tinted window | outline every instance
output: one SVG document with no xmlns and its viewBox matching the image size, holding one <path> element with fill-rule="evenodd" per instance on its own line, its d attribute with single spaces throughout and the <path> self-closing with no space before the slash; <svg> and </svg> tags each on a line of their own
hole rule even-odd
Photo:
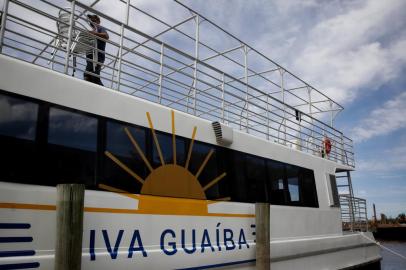
<svg viewBox="0 0 406 270">
<path fill-rule="evenodd" d="M 140 155 L 139 155 L 126 132 L 124 131 L 126 127 L 130 133 L 130 134 L 145 155 L 146 151 L 146 144 L 145 142 L 146 138 L 144 129 L 140 128 L 131 127 L 121 124 L 117 122 L 107 121 L 106 137 L 107 135 L 106 144 L 106 150 L 123 157 L 141 159 Z"/>
<path fill-rule="evenodd" d="M 330 174 L 328 175 L 329 177 L 330 183 L 332 194 L 333 201 L 333 205 L 331 206 L 338 207 L 340 206 L 340 204 L 338 192 L 337 186 L 336 177 L 335 175 Z"/>
<path fill-rule="evenodd" d="M 299 179 L 299 167 L 290 165 L 286 165 L 286 172 L 288 188 L 289 199 L 291 203 L 292 202 L 295 203 L 300 201 Z"/>
<path fill-rule="evenodd" d="M 46 150 L 46 163 L 50 168 L 43 172 L 43 177 L 47 177 L 47 185 L 54 185 L 58 183 L 84 183 L 92 186 L 95 182 L 96 149 L 97 143 L 97 119 L 93 117 L 78 113 L 64 110 L 57 108 L 50 108 L 49 117 L 48 144 Z"/>
<path fill-rule="evenodd" d="M 96 151 L 97 140 L 97 119 L 83 114 L 68 111 L 57 108 L 51 108 L 49 114 L 49 125 L 48 142 L 53 144 L 92 151 Z"/>
<path fill-rule="evenodd" d="M 270 200 L 271 204 L 283 205 L 286 204 L 285 193 L 285 171 L 284 164 L 279 162 L 268 160 L 267 163 L 267 171 L 269 187 L 270 191 Z"/>
<path fill-rule="evenodd" d="M 197 177 L 200 183 L 203 188 L 212 181 L 218 176 L 224 172 L 218 170 L 216 147 L 212 145 L 209 145 L 195 141 L 193 147 L 190 160 L 189 169 L 190 172 Z M 215 199 L 220 198 L 219 184 L 215 184 L 205 191 L 207 199 Z M 210 158 L 209 153 L 212 152 Z M 208 156 L 208 160 L 204 163 Z"/>
<path fill-rule="evenodd" d="M 254 202 L 268 202 L 268 197 L 266 185 L 266 173 L 265 160 L 261 158 L 253 156 L 247 155 L 246 158 L 246 177 L 247 185 L 248 189 L 247 189 L 249 201 Z"/>
<path fill-rule="evenodd" d="M 173 153 L 173 142 L 172 134 L 167 134 L 160 132 L 156 132 L 157 137 L 158 141 L 162 154 L 165 164 L 174 164 Z M 179 165 L 184 165 L 185 161 L 185 142 L 183 138 L 178 137 L 177 136 L 175 140 L 176 144 L 176 163 Z M 152 146 L 153 162 L 156 167 L 161 166 L 161 163 L 158 151 L 155 143 L 153 140 L 153 148 Z"/>
<path fill-rule="evenodd" d="M 38 166 L 40 163 L 40 159 L 35 141 L 37 125 L 38 106 L 37 104 L 27 100 L 0 94 L 0 147 L 1 151 L 0 160 L 0 181 L 39 184 L 42 179 L 36 177 L 38 170 Z"/>
<path fill-rule="evenodd" d="M 0 94 L 0 135 L 4 135 L 13 137 L 21 139 L 34 140 L 36 132 L 36 123 L 38 112 L 38 105 L 32 102 L 27 101 L 22 99 L 12 97 Z"/>
<path fill-rule="evenodd" d="M 227 173 L 232 176 L 229 182 L 231 187 L 231 200 L 241 202 L 248 202 L 248 195 L 247 190 L 248 190 L 246 182 L 245 171 L 245 155 L 240 152 L 230 150 L 228 157 L 225 162 L 228 163 L 227 169 Z"/>
<path fill-rule="evenodd" d="M 150 161 L 146 148 L 146 133 L 144 128 L 130 127 L 123 124 L 111 121 L 108 120 L 106 130 L 106 150 L 112 154 L 135 173 L 143 179 L 145 179 L 149 173 L 149 169 L 143 160 L 141 155 L 131 141 L 130 138 L 134 140 L 149 163 Z M 133 193 L 139 193 L 141 188 L 141 184 L 107 156 L 103 153 L 103 166 L 104 174 L 101 183 Z M 126 127 L 131 137 L 129 137 L 125 131 Z"/>
<path fill-rule="evenodd" d="M 301 176 L 302 186 L 301 184 L 302 189 L 303 199 L 303 203 L 305 206 L 312 207 L 318 207 L 318 200 L 316 187 L 315 182 L 314 172 L 312 170 L 301 168 Z"/>
</svg>

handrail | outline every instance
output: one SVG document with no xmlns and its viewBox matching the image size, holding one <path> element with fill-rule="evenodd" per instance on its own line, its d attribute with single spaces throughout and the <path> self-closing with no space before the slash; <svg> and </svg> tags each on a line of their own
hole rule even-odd
<svg viewBox="0 0 406 270">
<path fill-rule="evenodd" d="M 219 121 L 232 127 L 297 149 L 316 156 L 321 156 L 323 139 L 328 136 L 332 142 L 332 152 L 325 158 L 351 167 L 355 167 L 352 141 L 340 131 L 313 116 L 320 113 L 334 113 L 340 111 L 342 107 L 314 88 L 279 65 L 193 10 L 189 9 L 193 14 L 154 36 L 103 13 L 95 7 L 89 6 L 79 1 L 72 0 L 71 20 L 86 20 L 81 17 L 87 12 L 99 15 L 107 25 L 111 40 L 105 40 L 107 44 L 106 63 L 92 62 L 103 65 L 103 69 L 99 77 L 110 85 L 112 89 L 143 98 L 213 121 Z M 19 15 L 6 9 L 2 21 L 8 23 L 1 26 L 0 47 L 7 49 L 2 53 L 27 61 L 21 54 L 25 53 L 29 57 L 34 57 L 34 63 L 43 66 L 46 58 L 51 64 L 50 68 L 58 72 L 66 72 L 77 70 L 78 76 L 88 72 L 84 70 L 86 56 L 64 49 L 58 49 L 58 45 L 49 43 L 44 37 L 68 41 L 72 38 L 60 35 L 54 25 L 44 25 L 21 19 Z M 215 48 L 200 41 L 198 28 L 195 38 L 177 28 L 194 18 L 200 17 L 242 44 L 226 49 Z M 16 5 L 48 20 L 69 25 L 52 14 L 58 14 L 57 10 L 64 10 L 48 0 L 38 0 L 45 4 L 49 4 L 48 10 L 31 3 L 24 3 L 19 0 L 6 0 L 11 5 Z M 172 30 L 195 41 L 194 55 L 157 37 Z M 282 101 L 274 96 L 275 92 L 260 87 L 253 82 L 254 78 L 262 79 L 267 72 L 277 72 L 280 76 L 280 83 L 268 78 L 263 81 L 271 87 L 279 88 L 278 93 L 282 93 Z M 273 65 L 258 72 L 247 64 L 248 48 Z M 238 63 L 237 67 L 242 69 L 244 76 L 238 75 L 222 66 L 208 61 L 218 60 L 220 56 Z M 244 64 L 239 64 L 238 59 L 228 54 L 239 51 L 242 47 L 245 59 Z M 204 46 L 214 53 L 202 58 L 199 57 L 199 46 Z M 305 86 L 293 87 L 289 85 L 291 78 L 284 79 L 284 72 Z M 284 103 L 284 95 L 289 95 L 301 102 L 297 105 Z M 309 100 L 295 92 L 298 88 L 308 90 Z M 313 90 L 328 100 L 311 100 Z M 76 31 L 86 31 L 71 21 L 70 29 Z M 319 105 L 329 101 L 330 109 L 323 110 Z M 168 24 L 154 16 L 149 15 L 160 23 Z M 128 2 L 127 11 L 135 6 Z M 51 48 L 57 51 L 49 58 Z M 309 111 L 302 110 L 305 105 L 309 105 Z M 13 50 L 21 53 L 13 55 Z M 179 2 L 180 7 L 186 7 Z M 80 41 L 74 41 L 84 46 Z M 117 27 L 123 30 L 116 31 Z M 65 59 L 61 64 L 60 59 Z"/>
<path fill-rule="evenodd" d="M 287 72 L 292 76 L 299 80 L 307 86 L 308 86 L 317 91 L 324 96 L 329 99 L 330 98 L 323 93 L 319 91 L 308 83 L 304 81 L 289 71 L 285 68 L 284 68 L 273 60 L 268 57 L 238 38 L 229 32 L 219 26 L 206 17 L 205 17 L 197 12 L 178 0 L 173 0 L 177 3 L 187 9 L 193 13 L 197 14 L 205 20 L 209 22 L 216 27 L 234 38 L 251 49 L 277 66 L 281 67 L 283 70 Z M 334 101 L 341 109 L 344 109 L 344 107 Z"/>
<path fill-rule="evenodd" d="M 341 210 L 341 216 L 343 228 L 344 231 L 368 231 L 368 224 L 367 211 L 366 200 L 361 198 L 351 196 L 347 194 L 341 194 L 339 195 Z"/>
</svg>

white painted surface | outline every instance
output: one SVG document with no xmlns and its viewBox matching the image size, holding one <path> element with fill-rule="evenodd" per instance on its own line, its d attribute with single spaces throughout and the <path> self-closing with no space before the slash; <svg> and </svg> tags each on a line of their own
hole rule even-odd
<svg viewBox="0 0 406 270">
<path fill-rule="evenodd" d="M 115 214 L 87 212 L 85 216 L 83 251 L 83 269 L 169 269 L 255 259 L 255 252 L 251 225 L 255 223 L 253 218 L 181 216 L 173 216 L 130 214 Z M 326 173 L 334 174 L 336 168 L 347 169 L 351 168 L 274 143 L 234 130 L 232 149 L 296 165 L 314 170 L 317 191 L 320 208 L 271 206 L 271 256 L 274 261 L 271 269 L 336 269 L 375 259 L 380 255 L 376 247 L 345 248 L 364 243 L 361 237 L 342 235 L 339 209 L 330 207 L 329 194 L 326 183 Z M 150 112 L 155 129 L 171 133 L 170 109 L 165 107 L 36 66 L 0 55 L 0 89 L 83 111 L 142 126 L 148 127 L 146 112 Z M 55 238 L 55 211 L 44 210 L 0 209 L 0 222 L 15 222 L 30 223 L 31 227 L 28 231 L 14 230 L 0 230 L 0 237 L 5 235 L 22 236 L 27 231 L 34 239 L 32 243 L 22 245 L 21 243 L 0 243 L 0 251 L 22 248 L 36 250 L 35 259 L 41 262 L 41 269 L 53 269 L 53 250 Z M 249 247 L 225 251 L 224 243 L 220 244 L 221 250 L 214 244 L 215 251 L 208 250 L 203 253 L 199 247 L 194 254 L 185 254 L 180 247 L 176 255 L 170 256 L 164 254 L 159 244 L 162 231 L 169 228 L 177 233 L 177 247 L 181 246 L 179 238 L 181 228 L 190 232 L 195 228 L 198 244 L 202 236 L 203 230 L 207 228 L 211 239 L 216 239 L 216 229 L 231 228 L 235 234 L 241 229 L 245 231 Z M 0 182 L 0 202 L 55 205 L 55 188 L 12 184 Z M 197 126 L 197 140 L 212 144 L 217 144 L 210 122 L 181 112 L 176 112 L 176 135 L 191 137 L 193 126 Z M 93 207 L 119 209 L 123 208 L 138 209 L 138 201 L 108 192 L 86 191 L 85 207 Z M 209 205 L 209 213 L 253 214 L 254 208 L 252 204 L 236 203 L 229 202 Z M 107 230 L 113 246 L 120 229 L 125 230 L 117 258 L 113 260 L 106 248 L 101 230 Z M 144 257 L 137 251 L 131 259 L 127 256 L 133 230 L 139 230 L 142 236 L 143 246 L 148 253 L 148 257 Z M 277 261 L 278 259 L 296 255 L 303 251 L 317 253 L 327 249 L 341 247 L 340 251 L 324 254 Z M 96 231 L 96 260 L 91 260 L 89 252 L 90 233 L 92 229 Z M 33 260 L 27 256 L 16 258 L 0 258 L 0 264 Z M 251 263 L 232 267 L 234 269 L 254 269 Z"/>
</svg>

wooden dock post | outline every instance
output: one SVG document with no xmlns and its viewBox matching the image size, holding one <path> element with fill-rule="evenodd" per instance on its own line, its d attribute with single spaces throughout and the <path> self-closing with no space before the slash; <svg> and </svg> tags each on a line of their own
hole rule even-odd
<svg viewBox="0 0 406 270">
<path fill-rule="evenodd" d="M 271 270 L 270 257 L 270 203 L 256 203 L 255 206 L 256 235 L 256 270 Z"/>
<path fill-rule="evenodd" d="M 57 187 L 57 205 L 56 203 L 57 230 L 55 250 L 55 270 L 81 270 L 82 247 L 83 225 L 84 194 L 85 186 L 80 184 L 59 184 Z"/>
</svg>

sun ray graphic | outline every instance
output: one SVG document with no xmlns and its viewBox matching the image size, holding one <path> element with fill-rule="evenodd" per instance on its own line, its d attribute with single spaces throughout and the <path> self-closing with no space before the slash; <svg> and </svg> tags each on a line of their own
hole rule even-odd
<svg viewBox="0 0 406 270">
<path fill-rule="evenodd" d="M 173 154 L 173 159 L 172 163 L 165 163 L 159 141 L 155 131 L 150 113 L 146 112 L 148 122 L 153 138 L 154 144 L 157 150 L 161 165 L 155 168 L 152 167 L 151 163 L 147 158 L 129 129 L 126 127 L 124 131 L 136 152 L 142 159 L 149 171 L 149 175 L 144 179 L 122 162 L 110 152 L 106 151 L 105 155 L 142 185 L 142 187 L 139 195 L 132 194 L 126 191 L 102 184 L 98 185 L 102 189 L 107 190 L 139 201 L 138 206 L 139 213 L 170 214 L 208 214 L 208 205 L 214 201 L 208 201 L 205 192 L 226 177 L 226 173 L 224 172 L 210 181 L 204 187 L 199 183 L 199 177 L 204 170 L 214 151 L 212 148 L 207 154 L 195 175 L 189 171 L 189 167 L 196 135 L 197 131 L 197 126 L 193 127 L 191 139 L 184 167 L 177 163 L 175 117 L 175 112 L 171 109 L 172 148 Z M 217 201 L 229 201 L 230 197 L 218 198 Z"/>
</svg>

